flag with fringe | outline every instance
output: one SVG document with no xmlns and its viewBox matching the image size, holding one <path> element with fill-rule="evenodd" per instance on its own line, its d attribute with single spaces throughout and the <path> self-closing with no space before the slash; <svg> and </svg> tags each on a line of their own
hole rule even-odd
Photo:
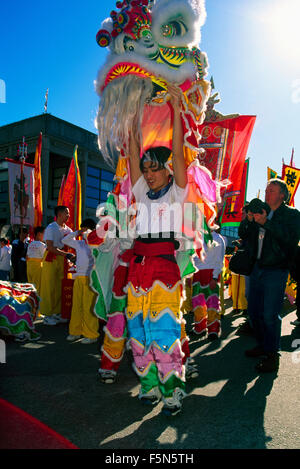
<svg viewBox="0 0 300 469">
<path fill-rule="evenodd" d="M 278 177 L 278 173 L 269 167 L 267 167 L 267 180 L 273 179 Z"/>
<path fill-rule="evenodd" d="M 300 182 L 300 169 L 290 166 L 283 164 L 282 171 L 282 179 L 286 182 L 290 195 L 289 205 L 293 207 L 294 207 L 294 198 Z"/>
</svg>

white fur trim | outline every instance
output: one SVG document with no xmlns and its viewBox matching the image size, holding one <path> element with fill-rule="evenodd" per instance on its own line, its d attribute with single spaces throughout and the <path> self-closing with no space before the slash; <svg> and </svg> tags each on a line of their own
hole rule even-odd
<svg viewBox="0 0 300 469">
<path fill-rule="evenodd" d="M 205 23 L 206 15 L 205 4 L 204 0 L 158 0 L 154 6 L 152 12 L 152 31 L 154 38 L 159 44 L 180 47 L 188 46 L 189 47 L 199 45 L 201 38 L 201 26 Z M 168 38 L 163 36 L 161 32 L 161 26 L 173 20 L 177 20 L 181 18 L 187 29 L 186 34 L 180 37 Z"/>
<path fill-rule="evenodd" d="M 179 70 L 170 68 L 169 66 L 152 61 L 141 56 L 133 52 L 118 55 L 116 54 L 110 54 L 102 68 L 99 71 L 96 79 L 94 83 L 97 94 L 101 96 L 102 92 L 102 88 L 105 82 L 106 77 L 111 68 L 118 63 L 130 63 L 137 64 L 142 68 L 156 76 L 163 78 L 168 81 L 179 84 L 183 82 L 187 79 L 195 79 L 196 72 L 194 63 L 186 63 L 181 66 Z"/>
</svg>

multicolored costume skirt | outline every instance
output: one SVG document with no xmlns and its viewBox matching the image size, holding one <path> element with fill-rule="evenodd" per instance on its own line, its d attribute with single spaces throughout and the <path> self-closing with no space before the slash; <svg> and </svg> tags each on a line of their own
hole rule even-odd
<svg viewBox="0 0 300 469">
<path fill-rule="evenodd" d="M 25 334 L 28 339 L 35 339 L 40 336 L 36 331 L 33 323 L 36 318 L 39 305 L 39 298 L 36 290 L 32 284 L 25 284 L 1 281 L 0 286 L 0 329 L 6 334 L 16 337 L 16 338 Z"/>
<path fill-rule="evenodd" d="M 193 279 L 192 302 L 194 317 L 194 331 L 199 334 L 207 330 L 209 334 L 214 334 L 218 335 L 220 331 L 220 311 L 219 288 L 218 283 L 214 289 L 210 289 L 210 282 L 213 277 L 213 269 L 206 269 L 204 270 L 200 270 L 194 274 Z"/>
<path fill-rule="evenodd" d="M 127 297 L 124 288 L 126 285 L 128 273 L 128 263 L 121 263 L 114 272 L 114 279 L 112 291 L 112 296 L 110 309 L 107 315 L 107 324 L 103 329 L 105 333 L 104 340 L 101 351 L 102 351 L 99 372 L 108 371 L 115 373 L 118 371 L 124 353 L 127 336 L 125 310 L 127 302 Z"/>
<path fill-rule="evenodd" d="M 131 254 L 127 252 L 127 259 L 130 263 L 126 290 L 128 295 L 126 313 L 128 332 L 130 340 L 130 344 L 134 359 L 134 366 L 141 383 L 140 397 L 149 397 L 155 395 L 164 399 L 171 398 L 174 392 L 181 392 L 184 396 L 185 377 L 183 361 L 184 355 L 181 344 L 182 331 L 184 327 L 180 310 L 182 291 L 182 285 L 180 271 L 174 256 L 175 250 L 173 242 L 166 241 L 151 243 L 136 240 Z"/>
</svg>

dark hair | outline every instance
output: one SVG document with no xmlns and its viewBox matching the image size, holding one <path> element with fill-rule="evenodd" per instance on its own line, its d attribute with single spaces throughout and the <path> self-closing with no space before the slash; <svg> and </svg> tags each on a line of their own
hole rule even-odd
<svg viewBox="0 0 300 469">
<path fill-rule="evenodd" d="M 38 233 L 43 233 L 45 231 L 45 227 L 41 226 L 37 226 L 39 227 L 35 227 L 34 230 L 34 236 L 36 237 Z"/>
<path fill-rule="evenodd" d="M 262 214 L 264 209 L 266 211 L 267 215 L 269 214 L 271 209 L 270 208 L 267 204 L 258 198 L 253 198 L 255 199 L 252 199 L 248 206 L 248 211 L 255 214 L 258 213 Z"/>
<path fill-rule="evenodd" d="M 28 230 L 26 227 L 21 228 L 23 229 L 19 228 L 18 232 L 18 236 L 20 236 L 23 231 L 24 234 L 28 234 L 29 231 Z"/>
<path fill-rule="evenodd" d="M 152 147 L 147 150 L 143 155 L 140 161 L 140 169 L 142 173 L 143 171 L 144 163 L 150 160 L 152 163 L 150 167 L 154 167 L 158 166 L 158 169 L 162 169 L 165 168 L 165 164 L 168 160 L 171 154 L 171 150 L 169 148 L 162 146 L 158 146 L 160 147 Z"/>
<path fill-rule="evenodd" d="M 80 228 L 87 228 L 93 230 L 96 228 L 96 224 L 94 220 L 90 218 L 83 220 L 80 226 L 82 227 Z"/>
<path fill-rule="evenodd" d="M 274 178 L 269 180 L 267 186 L 268 186 L 271 184 L 276 184 L 280 187 L 280 191 L 284 196 L 284 201 L 285 203 L 289 201 L 290 195 L 286 182 L 281 179 L 277 178 Z"/>
<path fill-rule="evenodd" d="M 6 246 L 8 243 L 8 239 L 7 239 L 3 237 L 1 239 L 0 237 L 0 242 L 3 242 Z"/>
<path fill-rule="evenodd" d="M 63 212 L 69 207 L 65 206 L 56 206 L 54 212 L 55 212 L 55 216 L 57 217 L 59 213 Z"/>
<path fill-rule="evenodd" d="M 244 210 L 247 214 L 249 210 L 249 202 L 246 202 L 245 205 L 244 205 L 242 210 Z"/>
</svg>

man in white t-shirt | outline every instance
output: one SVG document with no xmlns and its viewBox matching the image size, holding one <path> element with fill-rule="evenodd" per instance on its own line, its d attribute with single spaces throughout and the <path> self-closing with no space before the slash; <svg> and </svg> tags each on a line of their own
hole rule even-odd
<svg viewBox="0 0 300 469">
<path fill-rule="evenodd" d="M 83 219 L 80 231 L 72 232 L 63 238 L 63 242 L 68 246 L 72 248 L 76 251 L 76 273 L 72 275 L 75 280 L 73 288 L 73 296 L 71 318 L 69 325 L 69 334 L 66 339 L 71 343 L 83 336 L 81 344 L 90 344 L 96 342 L 99 336 L 99 321 L 93 310 L 97 296 L 90 286 L 90 276 L 94 263 L 94 259 L 91 250 L 86 241 L 87 235 L 96 228 L 96 223 L 91 219 Z M 83 235 L 82 240 L 76 238 Z"/>
<path fill-rule="evenodd" d="M 141 383 L 139 397 L 142 402 L 153 405 L 163 400 L 163 413 L 171 416 L 181 412 L 185 386 L 185 370 L 181 345 L 182 314 L 180 310 L 181 294 L 181 278 L 180 271 L 175 259 L 176 235 L 181 232 L 182 218 L 182 207 L 185 197 L 187 182 L 186 169 L 183 151 L 183 133 L 180 113 L 182 96 L 180 88 L 170 85 L 168 91 L 174 118 L 173 123 L 172 156 L 173 178 L 167 165 L 172 150 L 165 147 L 151 147 L 140 159 L 140 142 L 136 141 L 137 132 L 131 135 L 129 149 L 130 174 L 132 189 L 137 205 L 136 231 L 137 235 L 133 248 L 133 254 L 129 264 L 128 281 L 126 289 L 128 296 L 126 315 L 131 348 L 134 359 L 134 367 Z"/>
<path fill-rule="evenodd" d="M 64 259 L 69 253 L 63 250 L 64 246 L 62 242 L 63 238 L 72 231 L 66 224 L 70 215 L 68 207 L 64 206 L 57 206 L 55 209 L 56 220 L 48 225 L 44 233 L 44 240 L 47 246 L 43 262 L 41 281 L 41 290 L 40 295 L 41 299 L 40 308 L 40 313 L 45 316 L 44 320 L 44 324 L 49 325 L 55 325 L 59 322 L 67 322 L 67 320 L 61 318 L 61 300 L 62 280 L 64 276 Z"/>
<path fill-rule="evenodd" d="M 40 295 L 41 282 L 42 266 L 44 254 L 46 249 L 46 245 L 43 241 L 43 239 L 45 228 L 41 226 L 39 226 L 34 229 L 34 233 L 35 239 L 29 245 L 27 251 L 26 261 L 27 267 L 27 274 L 28 282 L 34 285 L 36 288 L 38 295 Z"/>
</svg>

